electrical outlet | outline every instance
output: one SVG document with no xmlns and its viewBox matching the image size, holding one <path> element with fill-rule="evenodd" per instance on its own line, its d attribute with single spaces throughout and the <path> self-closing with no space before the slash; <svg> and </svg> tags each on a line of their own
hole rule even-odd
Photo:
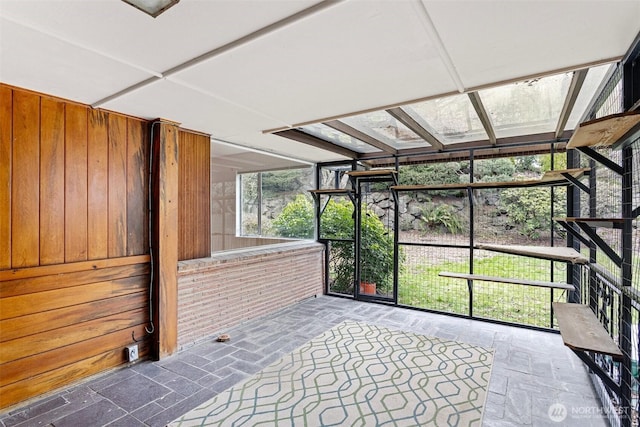
<svg viewBox="0 0 640 427">
<path fill-rule="evenodd" d="M 137 360 L 138 358 L 138 346 L 139 345 L 136 344 L 126 347 L 125 351 L 127 355 L 128 361 L 129 362 L 133 362 Z"/>
</svg>

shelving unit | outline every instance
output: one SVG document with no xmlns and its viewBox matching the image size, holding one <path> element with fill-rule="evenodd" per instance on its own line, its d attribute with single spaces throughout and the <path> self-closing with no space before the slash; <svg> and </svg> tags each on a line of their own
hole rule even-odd
<svg viewBox="0 0 640 427">
<path fill-rule="evenodd" d="M 591 217 L 570 216 L 553 220 L 591 250 L 587 266 L 589 270 L 588 305 L 572 303 L 564 304 L 554 302 L 553 307 L 564 343 L 596 374 L 605 385 L 620 398 L 622 407 L 631 403 L 631 353 L 631 305 L 640 303 L 640 294 L 631 286 L 632 240 L 633 223 L 640 212 L 640 207 L 632 206 L 633 201 L 631 168 L 633 156 L 630 144 L 640 137 L 640 111 L 612 115 L 582 123 L 574 133 L 567 145 L 567 149 L 575 149 L 617 174 L 621 180 L 621 217 L 595 217 L 595 205 L 590 205 Z M 619 292 L 618 315 L 608 314 L 613 306 L 607 303 L 609 296 L 598 297 L 599 292 L 610 292 L 597 283 L 609 283 Z M 621 362 L 619 384 L 597 361 L 607 356 L 612 360 Z M 618 277 L 596 262 L 597 248 L 605 254 L 619 270 Z M 598 234 L 604 233 L 603 229 L 619 231 L 621 239 L 620 247 L 613 247 Z M 607 155 L 603 155 L 598 149 L 622 150 L 620 163 L 615 162 Z M 617 330 L 619 335 L 613 340 L 610 333 Z"/>
<path fill-rule="evenodd" d="M 570 185 L 573 184 L 582 177 L 588 175 L 591 170 L 588 168 L 574 168 L 576 169 L 556 170 L 546 172 L 541 178 L 533 180 L 490 182 L 461 183 L 434 185 L 396 185 L 391 187 L 392 190 L 397 192 L 402 191 L 418 191 L 441 190 L 457 190 L 478 189 L 501 188 L 515 188 L 526 187 Z"/>
<path fill-rule="evenodd" d="M 582 123 L 575 131 L 567 144 L 566 149 L 572 149 L 582 147 L 596 148 L 605 147 L 611 147 L 615 149 L 619 149 L 636 139 L 640 133 L 640 111 L 633 111 L 624 113 L 615 114 Z"/>
</svg>

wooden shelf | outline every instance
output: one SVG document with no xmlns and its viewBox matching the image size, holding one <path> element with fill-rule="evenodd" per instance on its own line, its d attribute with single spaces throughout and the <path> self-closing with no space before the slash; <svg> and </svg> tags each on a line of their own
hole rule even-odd
<svg viewBox="0 0 640 427">
<path fill-rule="evenodd" d="M 361 178 L 370 177 L 393 176 L 397 175 L 397 171 L 393 169 L 374 169 L 372 170 L 350 171 L 346 172 L 346 175 L 353 177 Z"/>
<path fill-rule="evenodd" d="M 455 184 L 444 184 L 422 185 L 402 185 L 390 186 L 391 190 L 398 191 L 411 191 L 434 190 L 466 190 L 471 184 L 457 183 Z"/>
<path fill-rule="evenodd" d="M 568 290 L 569 291 L 574 291 L 575 287 L 571 284 L 555 282 L 550 282 L 501 277 L 472 274 L 445 272 L 440 272 L 438 276 L 445 277 L 491 282 L 511 284 L 548 288 Z"/>
<path fill-rule="evenodd" d="M 526 256 L 554 261 L 569 262 L 573 264 L 584 264 L 588 263 L 588 258 L 571 248 L 563 247 L 549 247 L 531 246 L 511 245 L 489 244 L 476 244 L 474 248 L 510 254 Z"/>
<path fill-rule="evenodd" d="M 578 179 L 584 176 L 589 174 L 591 168 L 573 168 L 575 169 L 552 170 L 545 172 L 540 181 L 545 182 L 566 181 L 565 174 L 569 175 L 576 179 Z"/>
<path fill-rule="evenodd" d="M 622 352 L 618 346 L 609 335 L 590 308 L 586 305 L 578 304 L 553 302 L 552 306 L 557 319 L 559 328 L 565 345 L 573 350 L 594 352 L 609 355 L 616 359 L 622 359 Z"/>
<path fill-rule="evenodd" d="M 318 195 L 347 195 L 351 193 L 353 193 L 353 191 L 349 189 L 319 189 L 317 190 L 309 190 L 310 193 Z"/>
<path fill-rule="evenodd" d="M 566 218 L 554 218 L 554 221 L 560 222 L 573 223 L 580 223 L 596 228 L 607 228 L 622 229 L 624 222 L 624 218 L 600 218 L 578 217 L 568 217 Z"/>
<path fill-rule="evenodd" d="M 567 185 L 571 184 L 563 174 L 571 175 L 573 178 L 577 179 L 589 173 L 590 168 L 575 168 L 577 169 L 556 170 L 546 172 L 541 178 L 533 180 L 490 182 L 459 183 L 445 184 L 415 185 L 404 185 L 392 186 L 391 189 L 395 191 L 413 191 L 456 190 L 477 189 L 500 188 L 529 187 L 540 186 Z"/>
<path fill-rule="evenodd" d="M 640 111 L 634 111 L 625 113 L 615 114 L 582 123 L 574 132 L 566 147 L 567 149 L 571 149 L 579 147 L 608 147 L 614 145 L 627 135 L 633 129 L 640 124 Z"/>
</svg>

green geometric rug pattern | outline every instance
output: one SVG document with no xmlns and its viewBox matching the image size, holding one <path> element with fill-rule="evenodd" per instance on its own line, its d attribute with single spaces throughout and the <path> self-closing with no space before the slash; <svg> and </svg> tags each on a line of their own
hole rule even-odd
<svg viewBox="0 0 640 427">
<path fill-rule="evenodd" d="M 325 332 L 242 383 L 232 387 L 173 422 L 171 426 L 352 426 L 480 426 L 493 360 L 493 350 L 467 344 L 418 335 L 348 320 Z"/>
</svg>

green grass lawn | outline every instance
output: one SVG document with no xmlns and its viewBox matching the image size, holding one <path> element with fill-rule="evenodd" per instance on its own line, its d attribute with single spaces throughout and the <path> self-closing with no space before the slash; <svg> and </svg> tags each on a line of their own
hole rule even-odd
<svg viewBox="0 0 640 427">
<path fill-rule="evenodd" d="M 399 278 L 399 303 L 407 305 L 452 313 L 469 314 L 469 293 L 466 280 L 441 277 L 437 274 L 442 271 L 469 273 L 469 265 L 467 261 L 446 261 L 436 264 L 406 265 Z M 550 327 L 550 306 L 551 290 L 546 288 L 488 282 L 474 281 L 473 314 L 477 316 L 522 324 L 546 327 Z M 474 273 L 486 275 L 546 281 L 550 281 L 550 261 L 506 255 L 498 255 L 474 260 Z M 560 290 L 554 290 L 554 301 L 566 301 L 566 293 Z M 564 270 L 555 275 L 563 277 Z"/>
</svg>

